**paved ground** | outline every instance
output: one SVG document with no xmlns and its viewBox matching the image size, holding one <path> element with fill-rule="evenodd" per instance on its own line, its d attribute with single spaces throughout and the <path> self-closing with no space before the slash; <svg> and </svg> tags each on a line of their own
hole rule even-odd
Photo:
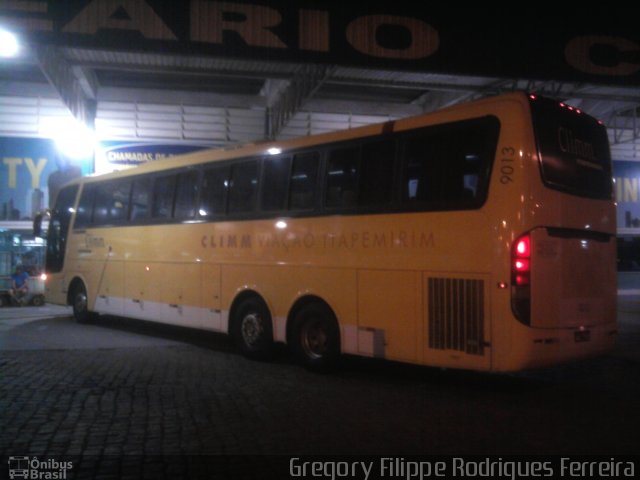
<svg viewBox="0 0 640 480">
<path fill-rule="evenodd" d="M 640 297 L 629 296 L 620 299 L 620 341 L 615 354 L 567 366 L 515 375 L 493 375 L 449 371 L 351 359 L 338 374 L 316 376 L 292 364 L 284 352 L 274 363 L 251 362 L 236 353 L 226 337 L 111 318 L 99 323 L 78 326 L 69 316 L 69 310 L 52 307 L 0 310 L 0 460 L 17 455 L 74 462 L 73 478 L 88 478 L 100 471 L 99 478 L 194 478 L 202 462 L 220 478 L 267 478 L 274 470 L 280 478 L 290 478 L 281 468 L 292 455 L 453 455 L 566 454 L 625 455 L 640 452 L 640 368 Z M 9 472 L 0 463 L 0 479 Z"/>
</svg>

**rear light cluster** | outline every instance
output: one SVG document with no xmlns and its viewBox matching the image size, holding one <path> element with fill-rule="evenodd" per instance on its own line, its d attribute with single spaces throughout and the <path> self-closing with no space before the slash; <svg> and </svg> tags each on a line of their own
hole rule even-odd
<svg viewBox="0 0 640 480">
<path fill-rule="evenodd" d="M 531 287 L 531 236 L 527 234 L 518 238 L 514 243 L 511 258 L 511 264 L 512 304 L 512 308 L 515 315 L 522 323 L 529 325 L 530 324 Z"/>
<path fill-rule="evenodd" d="M 582 114 L 583 112 L 581 109 L 574 107 L 563 102 L 558 102 L 558 105 L 562 108 L 575 112 L 578 114 Z M 530 100 L 535 101 L 539 99 L 538 95 L 534 94 L 529 94 L 529 96 Z"/>
<path fill-rule="evenodd" d="M 569 110 L 570 111 L 576 112 L 578 114 L 582 114 L 582 111 L 579 109 L 561 102 L 559 104 L 561 108 L 565 108 Z"/>
<path fill-rule="evenodd" d="M 558 102 L 558 106 L 563 109 L 565 109 L 576 113 L 579 115 L 583 114 L 584 112 L 580 109 L 576 107 L 571 106 L 563 102 Z M 532 101 L 536 101 L 540 99 L 541 97 L 537 95 L 532 93 L 533 94 L 529 94 L 529 99 Z M 605 123 L 600 120 L 596 120 L 598 124 L 603 125 Z"/>
<path fill-rule="evenodd" d="M 530 284 L 530 267 L 531 253 L 530 255 L 531 247 L 530 236 L 527 235 L 518 239 L 515 244 L 513 259 L 514 284 L 517 286 L 525 286 Z"/>
</svg>

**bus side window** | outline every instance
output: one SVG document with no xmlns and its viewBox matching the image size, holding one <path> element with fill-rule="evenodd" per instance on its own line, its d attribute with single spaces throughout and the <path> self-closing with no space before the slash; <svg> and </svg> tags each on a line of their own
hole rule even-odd
<svg viewBox="0 0 640 480">
<path fill-rule="evenodd" d="M 465 162 L 463 180 L 465 192 L 471 197 L 474 198 L 478 195 L 478 191 L 480 180 L 480 176 L 482 165 L 482 158 L 477 153 L 470 153 L 465 155 Z"/>
<path fill-rule="evenodd" d="M 294 156 L 289 187 L 289 208 L 292 210 L 308 210 L 314 208 L 316 199 L 316 189 L 319 166 L 319 156 L 317 152 L 299 154 Z"/>
<path fill-rule="evenodd" d="M 438 154 L 437 142 L 433 137 L 425 136 L 415 136 L 407 139 L 405 143 L 403 163 L 404 175 L 403 202 L 408 203 L 415 203 L 441 200 L 442 195 L 442 159 Z"/>
<path fill-rule="evenodd" d="M 347 208 L 357 206 L 358 200 L 359 149 L 358 147 L 348 147 L 336 149 L 330 152 L 329 156 L 327 169 L 326 188 L 325 206 Z"/>
<path fill-rule="evenodd" d="M 479 205 L 486 197 L 489 168 L 494 155 L 498 132 L 498 127 L 493 120 L 481 118 L 454 125 L 428 127 L 405 137 L 403 145 L 403 186 L 402 199 L 405 205 L 416 206 L 422 204 L 429 209 L 438 208 L 469 208 Z"/>
<path fill-rule="evenodd" d="M 225 166 L 218 166 L 209 168 L 203 172 L 202 193 L 199 209 L 199 216 L 209 218 L 224 215 L 226 211 L 226 202 L 229 183 L 229 168 Z"/>
<path fill-rule="evenodd" d="M 395 142 L 392 140 L 383 140 L 362 145 L 362 154 L 361 173 L 358 203 L 363 206 L 374 205 L 380 206 L 391 203 L 394 182 L 395 158 Z"/>
<path fill-rule="evenodd" d="M 125 181 L 101 183 L 96 187 L 96 191 L 94 205 L 93 224 L 97 226 L 113 224 L 121 222 L 126 219 L 129 206 L 129 200 L 131 181 Z"/>
<path fill-rule="evenodd" d="M 108 192 L 105 184 L 97 184 L 96 187 L 94 203 L 93 216 L 93 224 L 97 226 L 102 225 L 106 225 L 108 216 L 108 197 L 107 199 Z"/>
<path fill-rule="evenodd" d="M 131 180 L 123 180 L 115 183 L 116 184 L 111 184 L 111 199 L 109 211 L 109 218 L 110 222 L 117 223 L 125 221 L 128 215 L 131 189 Z"/>
<path fill-rule="evenodd" d="M 131 205 L 129 218 L 131 221 L 142 220 L 147 218 L 149 207 L 149 196 L 151 180 L 148 176 L 141 176 L 143 177 L 138 177 L 134 180 L 131 198 Z"/>
<path fill-rule="evenodd" d="M 170 175 L 156 178 L 153 186 L 152 205 L 152 217 L 155 219 L 171 219 L 173 212 L 173 205 L 177 175 Z"/>
<path fill-rule="evenodd" d="M 253 160 L 233 165 L 231 169 L 231 179 L 229 195 L 229 203 L 228 207 L 229 213 L 246 213 L 254 211 L 256 204 L 258 185 L 258 164 L 257 160 Z"/>
<path fill-rule="evenodd" d="M 195 217 L 196 211 L 196 206 L 198 195 L 199 184 L 198 179 L 198 171 L 193 170 L 185 172 L 179 174 L 177 180 L 176 197 L 175 201 L 174 218 L 179 219 L 191 219 Z"/>
<path fill-rule="evenodd" d="M 74 228 L 79 229 L 87 228 L 91 225 L 93 216 L 93 208 L 95 193 L 95 186 L 91 184 L 85 184 L 79 201 L 78 208 L 75 219 Z"/>
<path fill-rule="evenodd" d="M 263 210 L 273 211 L 282 210 L 286 207 L 288 184 L 290 174 L 291 158 L 283 156 L 271 156 L 265 158 L 263 162 L 263 186 L 261 204 Z"/>
</svg>

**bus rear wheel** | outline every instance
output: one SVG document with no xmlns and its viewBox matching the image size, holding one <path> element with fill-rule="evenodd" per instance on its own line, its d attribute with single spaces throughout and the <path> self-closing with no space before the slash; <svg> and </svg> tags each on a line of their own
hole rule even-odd
<svg viewBox="0 0 640 480">
<path fill-rule="evenodd" d="M 341 354 L 340 343 L 340 334 L 337 320 L 329 307 L 319 303 L 312 303 L 304 306 L 296 313 L 293 319 L 292 336 L 292 346 L 295 355 L 300 363 L 310 370 L 321 372 L 331 371 L 336 367 Z"/>
<path fill-rule="evenodd" d="M 251 297 L 242 301 L 238 306 L 234 315 L 232 335 L 236 344 L 242 353 L 249 358 L 260 360 L 270 359 L 273 354 L 274 349 L 272 319 L 267 306 L 259 297 Z"/>
</svg>

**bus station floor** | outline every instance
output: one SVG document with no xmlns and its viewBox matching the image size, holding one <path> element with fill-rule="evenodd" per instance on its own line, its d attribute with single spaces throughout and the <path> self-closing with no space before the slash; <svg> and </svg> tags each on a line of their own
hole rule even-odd
<svg viewBox="0 0 640 480">
<path fill-rule="evenodd" d="M 5 320 L 20 319 L 47 318 L 72 315 L 72 311 L 71 307 L 48 304 L 43 305 L 45 306 L 37 307 L 33 306 L 13 307 L 4 307 L 0 308 L 0 319 Z"/>
<path fill-rule="evenodd" d="M 640 392 L 640 295 L 626 294 L 618 297 L 619 341 L 615 351 L 603 357 L 538 371 L 498 375 L 427 368 L 348 358 L 341 370 L 328 375 L 313 374 L 295 365 L 285 353 L 272 362 L 253 362 L 238 354 L 227 337 L 107 317 L 79 326 L 71 317 L 70 308 L 53 306 L 0 308 L 0 479 L 5 478 L 8 458 L 18 456 L 73 461 L 73 478 L 198 478 L 187 473 L 189 458 L 214 458 L 228 463 L 220 467 L 231 475 L 206 475 L 199 478 L 271 478 L 266 470 L 257 477 L 253 473 L 273 456 L 284 460 L 275 466 L 280 478 L 288 478 L 287 461 L 293 455 L 599 455 L 635 455 L 640 449 L 640 417 L 636 412 Z"/>
</svg>

